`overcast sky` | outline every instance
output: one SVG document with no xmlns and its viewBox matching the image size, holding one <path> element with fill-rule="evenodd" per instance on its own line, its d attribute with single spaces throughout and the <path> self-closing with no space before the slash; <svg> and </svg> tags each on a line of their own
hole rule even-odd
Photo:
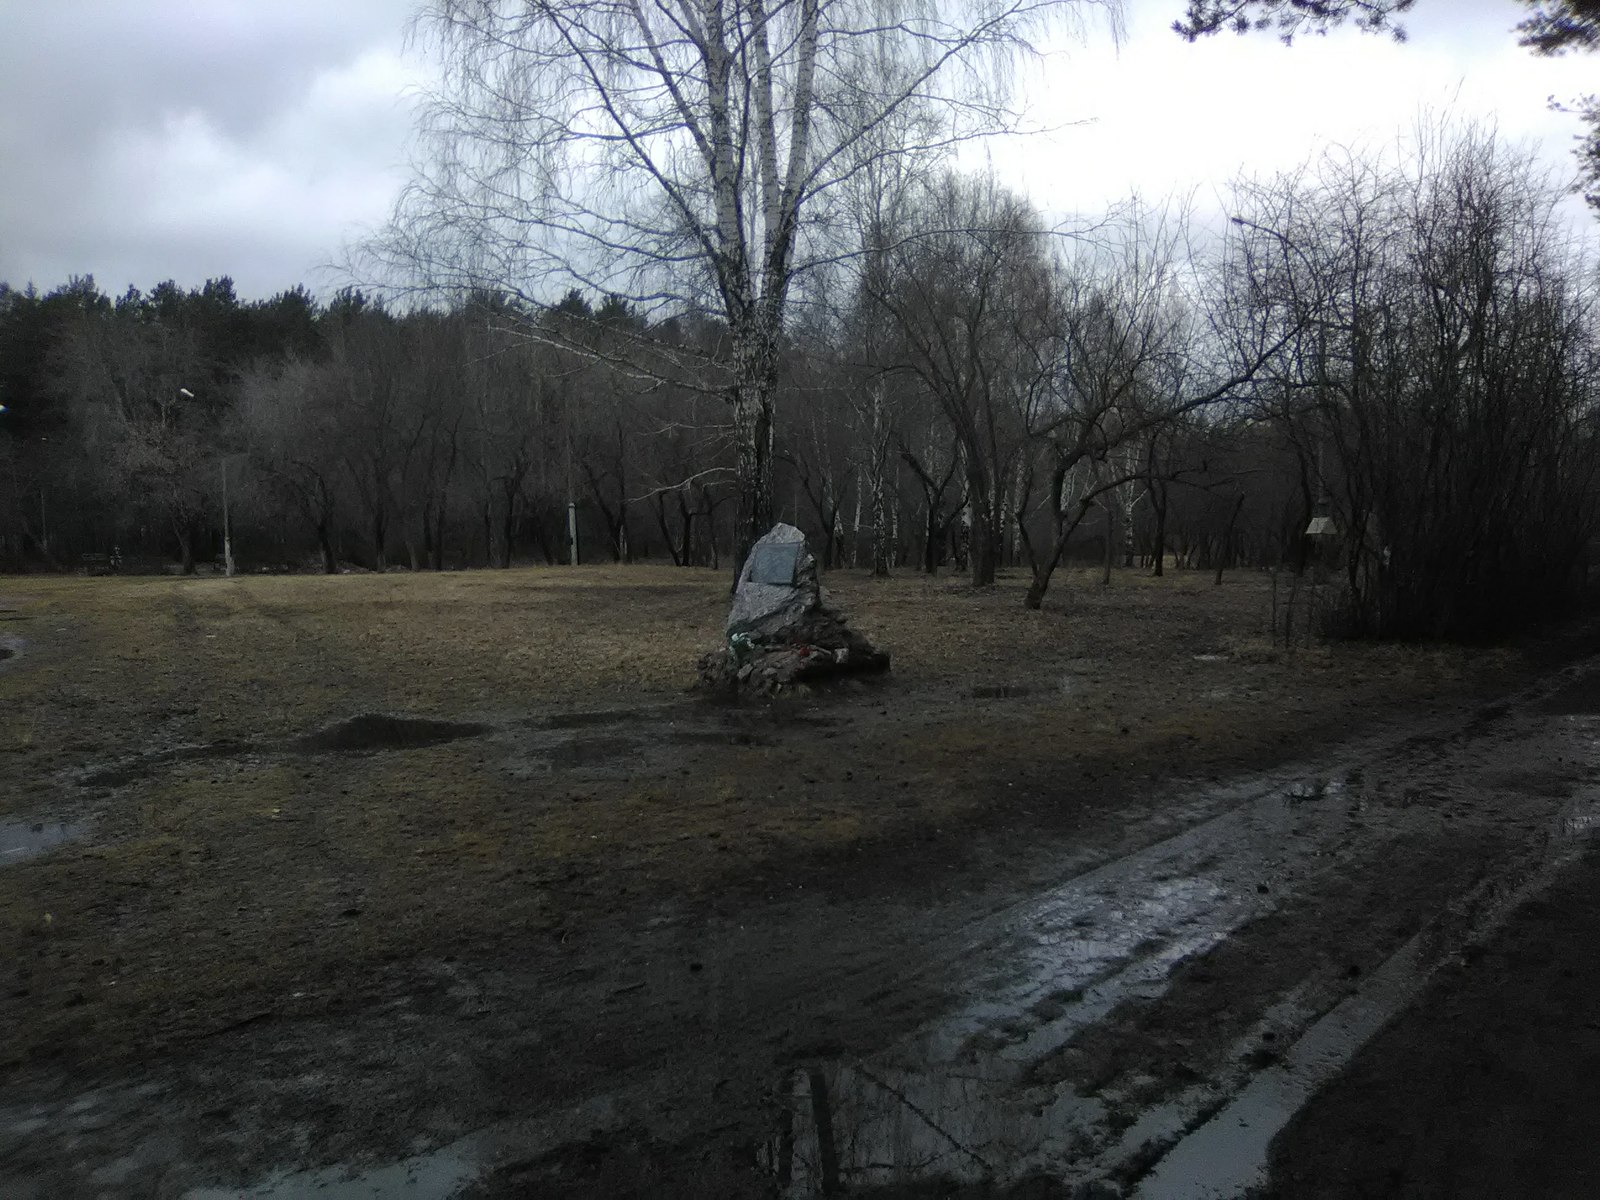
<svg viewBox="0 0 1600 1200">
<path fill-rule="evenodd" d="M 337 280 L 319 270 L 346 240 L 382 221 L 404 176 L 411 112 L 407 91 L 427 70 L 405 51 L 404 28 L 413 0 L 0 0 L 0 281 L 49 287 L 88 272 L 110 293 L 173 278 L 186 287 L 229 273 L 244 297 L 264 296 L 301 282 L 321 290 Z M 1240 169 L 1263 172 L 1291 166 L 1328 143 L 1392 142 L 1426 106 L 1495 117 L 1505 135 L 1538 139 L 1553 170 L 1570 177 L 1574 119 L 1547 112 L 1546 98 L 1599 91 L 1600 58 L 1535 59 L 1508 33 L 1523 11 L 1513 0 L 1419 0 L 1405 46 L 1347 32 L 1284 47 L 1268 36 L 1223 36 L 1189 47 L 1169 31 L 1183 0 L 1129 0 L 1128 37 L 1116 49 L 1102 26 L 1035 72 L 1034 107 L 1050 125 L 1090 121 L 993 156 L 998 169 L 1051 212 L 1094 211 L 1136 189 L 1150 198 L 1195 189 L 1204 207 Z"/>
</svg>

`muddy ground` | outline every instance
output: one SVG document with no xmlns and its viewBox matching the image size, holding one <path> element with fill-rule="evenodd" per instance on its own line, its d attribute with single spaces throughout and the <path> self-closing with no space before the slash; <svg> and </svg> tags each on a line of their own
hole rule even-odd
<svg viewBox="0 0 1600 1200">
<path fill-rule="evenodd" d="M 1600 1071 L 1600 907 L 1600 851 L 1592 848 L 1548 888 L 1519 909 L 1495 937 L 1450 961 L 1418 1004 L 1370 1043 L 1349 1071 L 1301 1111 L 1273 1148 L 1271 1195 L 1286 1197 L 1588 1197 L 1600 1195 L 1600 1152 L 1596 1152 L 1594 1081 Z"/>
<path fill-rule="evenodd" d="M 9 1195 L 813 1195 L 841 1186 L 948 1194 L 1158 1187 L 1162 1171 L 1326 1017 L 1408 964 L 1419 989 L 1444 955 L 1491 935 L 1498 899 L 1545 878 L 1595 774 L 1585 716 L 1561 709 L 1573 639 L 1475 652 L 1345 646 L 1287 653 L 1266 643 L 1267 581 L 1067 577 L 1042 614 L 1022 611 L 1019 580 L 982 593 L 943 580 L 831 577 L 838 600 L 896 662 L 885 683 L 736 709 L 683 694 L 725 611 L 726 578 L 659 567 L 444 575 L 214 580 L 0 580 L 0 905 L 0 1190 Z"/>
</svg>

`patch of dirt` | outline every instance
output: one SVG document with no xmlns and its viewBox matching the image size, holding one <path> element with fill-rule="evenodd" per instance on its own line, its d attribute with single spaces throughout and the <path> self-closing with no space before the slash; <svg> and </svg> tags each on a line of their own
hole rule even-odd
<svg viewBox="0 0 1600 1200">
<path fill-rule="evenodd" d="M 253 743 L 222 741 L 203 745 L 174 747 L 170 749 L 150 752 L 122 762 L 92 769 L 78 776 L 79 786 L 93 788 L 122 788 L 159 774 L 183 763 L 235 757 L 254 749 Z"/>
<path fill-rule="evenodd" d="M 1600 941 L 1600 851 L 1597 845 L 1541 896 L 1518 910 L 1487 946 L 1475 948 L 1444 970 L 1418 1004 L 1375 1039 L 1337 1080 L 1295 1117 L 1273 1143 L 1269 1196 L 1284 1198 L 1582 1196 L 1600 1195 L 1600 1164 L 1593 1133 L 1600 1111 L 1592 1082 L 1600 1065 L 1600 1021 L 1595 1018 L 1594 998 L 1600 990 L 1600 958 L 1590 949 Z"/>
<path fill-rule="evenodd" d="M 1555 691 L 1540 704 L 1541 711 L 1558 716 L 1568 716 L 1600 714 L 1600 678 L 1590 674 L 1585 674 Z"/>
<path fill-rule="evenodd" d="M 349 752 L 414 749 L 435 746 L 465 738 L 479 737 L 491 731 L 493 727 L 484 723 L 447 721 L 423 718 L 401 717 L 376 713 L 363 713 L 296 740 L 294 746 L 304 753 Z"/>
<path fill-rule="evenodd" d="M 659 719 L 659 711 L 649 708 L 622 708 L 590 711 L 580 710 L 553 713 L 530 719 L 527 723 L 530 728 L 562 730 L 629 724 Z"/>
</svg>

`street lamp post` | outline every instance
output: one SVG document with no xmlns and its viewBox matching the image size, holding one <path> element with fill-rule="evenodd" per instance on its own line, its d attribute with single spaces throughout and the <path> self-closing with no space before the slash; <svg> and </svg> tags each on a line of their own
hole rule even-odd
<svg viewBox="0 0 1600 1200">
<path fill-rule="evenodd" d="M 221 464 L 223 492 L 224 518 L 224 546 L 225 576 L 231 578 L 235 573 L 235 566 L 231 546 L 231 525 L 229 503 L 227 459 L 224 457 Z"/>
</svg>

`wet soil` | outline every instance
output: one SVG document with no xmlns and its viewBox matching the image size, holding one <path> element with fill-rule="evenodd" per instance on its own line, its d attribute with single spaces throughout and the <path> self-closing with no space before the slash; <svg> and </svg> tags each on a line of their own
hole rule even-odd
<svg viewBox="0 0 1600 1200">
<path fill-rule="evenodd" d="M 340 722 L 297 740 L 294 746 L 305 752 L 358 752 L 420 748 L 438 745 L 464 738 L 478 737 L 490 731 L 491 726 L 477 722 L 459 722 L 371 713 L 365 713 Z"/>
<path fill-rule="evenodd" d="M 1600 907 L 1600 848 L 1593 848 L 1514 914 L 1495 937 L 1448 962 L 1421 1001 L 1374 1040 L 1342 1076 L 1298 1113 L 1272 1148 L 1271 1182 L 1262 1195 L 1278 1197 L 1582 1197 L 1600 1195 L 1600 1150 L 1593 1135 L 1600 1111 L 1593 1084 L 1600 1069 L 1600 1024 L 1594 998 L 1600 994 Z"/>
<path fill-rule="evenodd" d="M 306 594 L 269 580 L 206 592 L 163 583 L 132 596 L 137 642 L 71 594 L 35 606 L 45 631 L 0 712 L 0 813 L 93 821 L 84 838 L 0 871 L 0 1082 L 0 1191 L 7 1195 L 363 1195 L 404 1185 L 410 1195 L 812 1195 L 845 1183 L 862 1195 L 1053 1195 L 1070 1186 L 1139 1187 L 1181 1145 L 1416 943 L 1423 981 L 1455 920 L 1539 870 L 1553 838 L 1583 833 L 1595 733 L 1560 690 L 1586 694 L 1591 672 L 1570 672 L 1488 705 L 1473 696 L 1518 680 L 1517 655 L 1477 659 L 1361 649 L 1281 660 L 1249 639 L 1246 596 L 1182 589 L 1106 598 L 1023 625 L 1006 595 L 858 588 L 856 610 L 917 635 L 886 684 L 754 710 L 695 703 L 661 684 L 725 603 L 725 579 L 678 584 L 619 577 L 628 600 L 599 604 L 611 584 L 545 589 L 530 575 L 321 582 Z M 558 669 L 571 647 L 541 639 L 552 627 L 593 656 L 636 646 L 583 680 Z M 456 620 L 472 651 L 428 642 L 465 601 L 484 610 Z M 541 602 L 560 612 L 505 628 Z"/>
</svg>

